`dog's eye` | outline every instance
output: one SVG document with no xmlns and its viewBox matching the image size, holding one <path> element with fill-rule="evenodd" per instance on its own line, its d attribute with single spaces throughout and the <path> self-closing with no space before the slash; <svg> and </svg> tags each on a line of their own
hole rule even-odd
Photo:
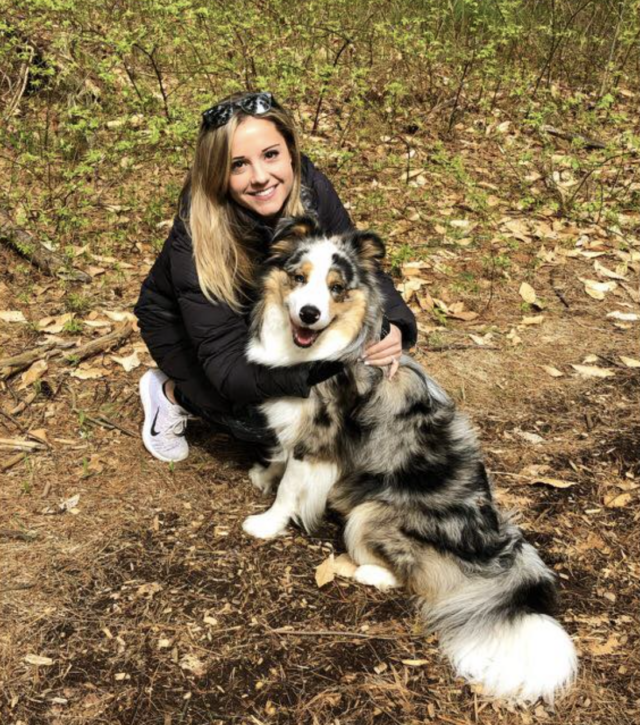
<svg viewBox="0 0 640 725">
<path fill-rule="evenodd" d="M 294 283 L 295 282 L 299 284 L 304 284 L 306 281 L 305 276 L 301 274 L 297 274 L 293 276 Z"/>
<path fill-rule="evenodd" d="M 339 284 L 335 284 L 331 286 L 331 292 L 336 295 L 340 295 L 344 293 L 345 289 L 346 288 L 342 285 Z"/>
</svg>

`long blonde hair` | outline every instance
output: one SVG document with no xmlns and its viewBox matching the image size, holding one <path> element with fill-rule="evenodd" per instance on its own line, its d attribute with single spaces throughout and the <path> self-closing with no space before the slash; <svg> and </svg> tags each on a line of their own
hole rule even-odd
<svg viewBox="0 0 640 725">
<path fill-rule="evenodd" d="M 255 278 L 255 265 L 248 244 L 251 231 L 241 217 L 241 210 L 230 200 L 228 192 L 231 167 L 231 144 L 235 130 L 248 115 L 239 108 L 226 125 L 213 129 L 202 126 L 197 141 L 194 161 L 180 195 L 179 212 L 191 236 L 196 269 L 201 290 L 211 303 L 224 302 L 236 311 L 240 311 L 246 299 L 246 290 L 252 286 Z M 298 139 L 292 119 L 284 109 L 273 107 L 258 118 L 271 121 L 286 141 L 292 160 L 294 181 L 291 191 L 282 211 L 282 216 L 292 216 L 305 213 L 300 197 L 301 187 L 301 163 Z M 242 92 L 223 99 L 232 101 L 242 97 Z"/>
</svg>

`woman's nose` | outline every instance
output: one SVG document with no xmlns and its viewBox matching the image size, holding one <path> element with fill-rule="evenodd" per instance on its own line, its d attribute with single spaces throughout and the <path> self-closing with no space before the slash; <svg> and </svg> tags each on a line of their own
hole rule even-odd
<svg viewBox="0 0 640 725">
<path fill-rule="evenodd" d="M 252 183 L 259 185 L 263 185 L 268 181 L 269 177 L 266 167 L 260 162 L 255 162 L 252 167 Z"/>
</svg>

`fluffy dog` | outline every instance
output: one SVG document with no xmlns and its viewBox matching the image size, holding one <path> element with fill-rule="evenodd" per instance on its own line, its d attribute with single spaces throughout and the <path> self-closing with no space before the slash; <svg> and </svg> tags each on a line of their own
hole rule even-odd
<svg viewBox="0 0 640 725">
<path fill-rule="evenodd" d="M 261 302 L 254 311 L 248 358 L 264 365 L 280 367 L 313 361 L 340 360 L 344 372 L 315 387 L 309 399 L 287 398 L 266 402 L 262 407 L 281 444 L 268 467 L 253 467 L 252 482 L 264 491 L 280 481 L 275 502 L 267 512 L 245 519 L 244 531 L 261 539 L 279 535 L 293 518 L 309 530 L 318 524 L 327 504 L 344 516 L 346 546 L 357 567 L 356 580 L 383 589 L 402 585 L 417 598 L 429 627 L 438 633 L 441 646 L 458 674 L 481 686 L 485 694 L 516 701 L 552 700 L 576 677 L 577 657 L 569 636 L 551 615 L 555 598 L 554 577 L 519 529 L 497 510 L 475 433 L 443 389 L 415 362 L 404 356 L 397 375 L 390 381 L 380 369 L 359 363 L 365 345 L 376 339 L 382 324 L 382 304 L 375 274 L 385 249 L 378 236 L 364 231 L 326 239 L 310 220 L 304 218 L 290 221 L 277 235 L 264 279 Z"/>
</svg>

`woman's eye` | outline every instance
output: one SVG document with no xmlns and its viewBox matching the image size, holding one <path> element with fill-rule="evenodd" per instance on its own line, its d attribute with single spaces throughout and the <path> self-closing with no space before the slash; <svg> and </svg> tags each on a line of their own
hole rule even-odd
<svg viewBox="0 0 640 725">
<path fill-rule="evenodd" d="M 242 160 L 237 160 L 232 162 L 231 169 L 232 171 L 236 171 L 242 168 L 246 161 Z"/>
<path fill-rule="evenodd" d="M 267 152 L 266 151 L 265 157 L 268 159 L 273 159 L 277 158 L 279 154 L 279 150 L 271 150 Z"/>
<path fill-rule="evenodd" d="M 339 284 L 334 284 L 331 288 L 331 292 L 336 295 L 341 295 L 345 290 L 344 286 L 343 286 Z"/>
</svg>

